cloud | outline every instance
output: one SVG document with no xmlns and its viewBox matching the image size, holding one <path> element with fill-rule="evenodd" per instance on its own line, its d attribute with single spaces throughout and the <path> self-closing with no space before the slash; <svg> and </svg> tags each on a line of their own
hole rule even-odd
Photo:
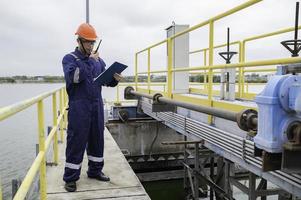
<svg viewBox="0 0 301 200">
<path fill-rule="evenodd" d="M 67 53 L 73 50 L 76 45 L 74 33 L 78 25 L 85 21 L 85 0 L 46 0 L 42 1 L 34 0 L 19 1 L 15 0 L 0 0 L 0 58 L 1 62 L 0 69 L 0 76 L 19 75 L 62 75 L 61 59 Z M 135 52 L 166 38 L 166 33 L 164 29 L 170 25 L 173 20 L 177 23 L 194 25 L 210 18 L 233 7 L 245 2 L 244 0 L 229 0 L 225 1 L 215 0 L 192 0 L 188 1 L 174 0 L 148 0 L 144 1 L 132 0 L 90 0 L 90 22 L 94 25 L 103 41 L 100 48 L 100 53 L 109 65 L 116 60 L 122 61 L 130 66 L 125 74 L 133 74 L 134 58 Z M 266 0 L 215 23 L 215 44 L 226 42 L 226 28 L 231 26 L 231 40 L 240 40 L 251 35 L 283 29 L 294 25 L 294 0 Z M 192 33 L 190 41 L 193 49 L 206 47 L 208 43 L 208 26 L 203 29 Z M 257 49 L 257 53 L 253 53 L 255 57 L 264 53 Z M 276 41 L 270 40 L 273 45 Z M 276 49 L 275 53 L 280 52 Z"/>
</svg>

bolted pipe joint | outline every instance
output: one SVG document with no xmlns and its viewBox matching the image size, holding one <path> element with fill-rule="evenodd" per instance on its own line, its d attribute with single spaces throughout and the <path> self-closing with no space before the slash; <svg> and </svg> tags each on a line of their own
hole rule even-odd
<svg viewBox="0 0 301 200">
<path fill-rule="evenodd" d="M 294 121 L 288 125 L 287 132 L 286 130 L 287 134 L 288 141 L 284 146 L 285 148 L 289 150 L 301 150 L 301 122 L 299 121 Z"/>
<path fill-rule="evenodd" d="M 286 135 L 288 140 L 283 146 L 282 160 L 281 167 L 283 171 L 290 173 L 301 173 L 301 164 L 297 161 L 300 159 L 301 149 L 301 121 L 297 120 L 295 120 L 288 125 L 286 131 Z"/>
<path fill-rule="evenodd" d="M 153 99 L 154 104 L 155 103 L 159 103 L 159 98 L 162 97 L 163 97 L 163 95 L 159 93 L 155 93 L 157 94 L 154 94 Z"/>
<path fill-rule="evenodd" d="M 127 86 L 124 90 L 124 99 L 137 99 L 136 95 L 132 94 L 132 91 L 134 91 L 134 88 L 131 86 Z"/>
<path fill-rule="evenodd" d="M 239 113 L 237 115 L 236 121 L 239 127 L 240 128 L 245 131 L 251 131 L 256 132 L 257 130 L 257 124 L 258 114 L 256 110 L 250 109 L 246 109 L 244 110 L 243 110 Z"/>
</svg>

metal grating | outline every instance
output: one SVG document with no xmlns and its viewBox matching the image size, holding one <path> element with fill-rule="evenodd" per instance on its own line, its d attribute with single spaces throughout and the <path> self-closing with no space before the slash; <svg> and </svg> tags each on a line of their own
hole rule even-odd
<svg viewBox="0 0 301 200">
<path fill-rule="evenodd" d="M 219 129 L 204 123 L 197 121 L 186 116 L 171 112 L 152 112 L 151 108 L 151 104 L 149 100 L 141 100 L 141 106 L 144 113 L 160 121 L 169 127 L 184 135 L 197 137 L 197 138 L 205 140 L 205 146 L 209 149 L 222 156 L 241 166 L 255 174 L 265 179 L 292 194 L 301 197 L 301 174 L 289 174 L 281 171 L 265 172 L 261 171 L 262 162 L 261 158 L 253 156 L 254 150 L 254 142 L 244 138 Z"/>
</svg>

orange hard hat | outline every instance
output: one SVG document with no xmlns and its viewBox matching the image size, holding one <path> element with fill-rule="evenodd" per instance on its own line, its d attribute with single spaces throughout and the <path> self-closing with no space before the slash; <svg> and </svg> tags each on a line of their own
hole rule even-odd
<svg viewBox="0 0 301 200">
<path fill-rule="evenodd" d="M 87 40 L 93 40 L 93 41 L 97 39 L 97 35 L 95 30 L 92 25 L 91 25 L 87 23 L 82 23 L 78 28 L 75 34 L 75 35 L 79 35 L 78 36 Z"/>
</svg>

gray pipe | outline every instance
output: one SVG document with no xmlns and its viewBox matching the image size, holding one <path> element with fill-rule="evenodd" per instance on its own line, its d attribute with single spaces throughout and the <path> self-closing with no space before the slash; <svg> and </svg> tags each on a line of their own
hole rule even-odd
<svg viewBox="0 0 301 200">
<path fill-rule="evenodd" d="M 192 110 L 200 112 L 222 118 L 237 122 L 236 121 L 236 119 L 237 113 L 231 111 L 227 111 L 219 109 L 209 107 L 187 103 L 175 100 L 173 100 L 163 97 L 158 97 L 158 102 L 166 103 L 169 104 L 173 105 L 178 106 Z"/>
<path fill-rule="evenodd" d="M 187 109 L 203 113 L 236 122 L 239 127 L 240 128 L 245 131 L 257 131 L 257 111 L 251 109 L 247 109 L 237 113 L 235 112 L 204 106 L 200 105 L 196 105 L 179 101 L 163 97 L 160 93 L 153 95 L 141 93 L 134 91 L 134 87 L 129 86 L 125 88 L 125 92 L 124 93 L 125 99 L 137 99 L 137 97 L 144 97 L 150 99 L 151 99 L 155 102 L 160 103 L 182 107 Z"/>
</svg>

